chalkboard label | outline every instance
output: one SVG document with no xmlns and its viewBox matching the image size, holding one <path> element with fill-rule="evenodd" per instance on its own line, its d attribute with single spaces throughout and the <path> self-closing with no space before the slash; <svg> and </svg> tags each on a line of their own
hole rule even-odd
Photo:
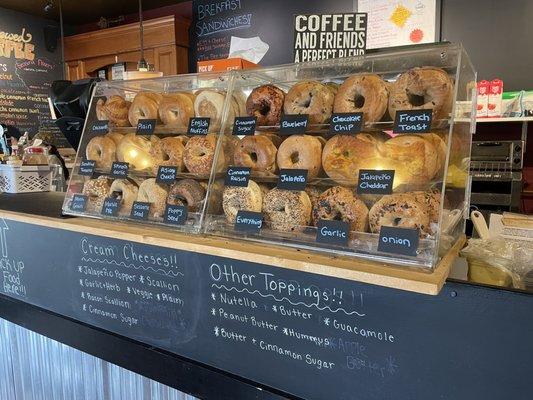
<svg viewBox="0 0 533 400">
<path fill-rule="evenodd" d="M 395 170 L 360 170 L 359 175 L 357 189 L 357 194 L 390 194 L 392 193 Z"/>
<path fill-rule="evenodd" d="M 251 169 L 248 167 L 240 167 L 230 166 L 227 171 L 225 178 L 225 186 L 247 187 L 250 176 Z"/>
<path fill-rule="evenodd" d="M 236 231 L 246 232 L 251 233 L 259 233 L 262 226 L 263 217 L 260 212 L 254 212 L 241 210 L 237 214 L 235 223 L 234 227 Z"/>
<path fill-rule="evenodd" d="M 254 135 L 256 126 L 256 118 L 251 116 L 247 117 L 236 117 L 234 121 L 233 130 L 233 135 Z"/>
<path fill-rule="evenodd" d="M 178 171 L 177 172 L 177 167 L 169 166 L 160 166 L 157 173 L 156 180 L 157 183 L 166 184 L 170 184 L 174 182 L 176 180 Z"/>
<path fill-rule="evenodd" d="M 393 129 L 393 133 L 426 133 L 431 130 L 432 114 L 432 110 L 401 110 L 396 112 Z"/>
<path fill-rule="evenodd" d="M 389 253 L 406 255 L 409 256 L 416 256 L 419 243 L 419 230 L 417 229 L 402 228 L 396 227 L 382 226 L 380 230 L 378 247 L 378 251 Z"/>
<path fill-rule="evenodd" d="M 181 225 L 185 224 L 187 220 L 188 212 L 187 207 L 178 205 L 170 205 L 170 204 L 166 207 L 164 219 L 165 223 L 176 225 Z"/>
<path fill-rule="evenodd" d="M 132 219 L 141 220 L 147 220 L 148 218 L 151 205 L 151 203 L 145 202 L 133 202 L 133 205 L 131 211 L 131 215 L 130 215 Z"/>
<path fill-rule="evenodd" d="M 80 194 L 74 194 L 71 201 L 70 208 L 72 211 L 83 212 L 86 210 L 88 198 L 87 196 Z"/>
<path fill-rule="evenodd" d="M 317 226 L 317 230 L 316 241 L 319 243 L 347 246 L 349 238 L 350 227 L 348 223 L 343 221 L 329 220 L 319 220 Z"/>
<path fill-rule="evenodd" d="M 360 113 L 334 113 L 331 118 L 330 131 L 331 134 L 358 134 L 361 130 L 363 119 L 363 113 L 359 112 Z"/>
<path fill-rule="evenodd" d="M 105 199 L 102 207 L 101 214 L 107 216 L 117 216 L 120 204 L 120 203 L 118 199 L 110 197 L 109 197 Z"/>
<path fill-rule="evenodd" d="M 79 175 L 88 176 L 92 176 L 94 173 L 95 165 L 95 161 L 93 160 L 82 159 L 79 169 Z"/>
<path fill-rule="evenodd" d="M 209 130 L 210 120 L 210 118 L 198 117 L 194 117 L 196 118 L 190 118 L 189 123 L 188 130 L 188 134 L 191 135 L 207 135 Z"/>
<path fill-rule="evenodd" d="M 129 164 L 125 162 L 113 162 L 112 165 L 110 175 L 114 178 L 126 178 L 128 175 L 129 168 Z"/>
<path fill-rule="evenodd" d="M 300 191 L 305 189 L 307 182 L 308 171 L 303 169 L 281 169 L 279 172 L 277 188 L 287 190 L 291 190 Z"/>
<path fill-rule="evenodd" d="M 141 135 L 152 135 L 154 132 L 156 125 L 156 120 L 154 119 L 140 119 L 137 125 L 136 134 Z"/>
<path fill-rule="evenodd" d="M 107 120 L 103 120 L 101 121 L 97 121 L 92 124 L 91 129 L 90 128 L 91 133 L 103 134 L 108 133 L 109 128 L 108 126 L 108 122 Z"/>
<path fill-rule="evenodd" d="M 286 114 L 282 116 L 280 127 L 280 132 L 279 130 L 280 135 L 284 135 L 301 134 L 305 133 L 308 125 L 308 115 L 305 114 L 291 115 Z"/>
</svg>

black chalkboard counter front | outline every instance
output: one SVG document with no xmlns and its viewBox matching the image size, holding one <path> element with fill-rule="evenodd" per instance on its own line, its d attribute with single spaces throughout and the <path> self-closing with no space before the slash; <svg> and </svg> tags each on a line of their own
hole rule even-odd
<svg viewBox="0 0 533 400">
<path fill-rule="evenodd" d="M 203 399 L 474 399 L 529 398 L 529 379 L 533 372 L 533 320 L 531 316 L 533 296 L 526 293 L 445 280 L 461 241 L 432 274 L 367 263 L 360 263 L 288 249 L 214 238 L 188 236 L 167 230 L 77 218 L 61 219 L 42 203 L 56 204 L 51 193 L 31 212 L 32 197 L 0 197 L 0 246 L 2 250 L 0 284 L 0 317 Z"/>
</svg>

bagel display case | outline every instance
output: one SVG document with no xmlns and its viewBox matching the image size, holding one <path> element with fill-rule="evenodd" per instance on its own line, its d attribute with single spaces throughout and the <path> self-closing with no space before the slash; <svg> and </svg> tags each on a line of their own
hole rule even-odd
<svg viewBox="0 0 533 400">
<path fill-rule="evenodd" d="M 234 153 L 223 179 L 213 173 L 211 182 L 217 189 L 210 193 L 205 219 L 205 233 L 279 244 L 431 270 L 464 232 L 464 220 L 468 214 L 468 176 L 471 136 L 475 128 L 475 90 L 476 74 L 462 45 L 443 44 L 417 48 L 374 52 L 365 56 L 295 64 L 255 70 L 234 71 L 233 96 L 246 98 L 246 118 L 227 115 L 219 156 L 227 161 L 227 154 Z"/>
<path fill-rule="evenodd" d="M 199 232 L 206 203 L 208 184 L 213 164 L 216 171 L 222 172 L 226 167 L 226 161 L 220 157 L 213 163 L 220 132 L 225 122 L 245 112 L 242 98 L 229 101 L 228 88 L 231 75 L 224 73 L 207 73 L 142 80 L 122 81 L 102 81 L 96 85 L 81 139 L 73 172 L 63 206 L 65 214 L 125 221 L 159 224 L 190 232 Z M 225 112 L 230 112 L 232 116 L 226 117 Z"/>
</svg>

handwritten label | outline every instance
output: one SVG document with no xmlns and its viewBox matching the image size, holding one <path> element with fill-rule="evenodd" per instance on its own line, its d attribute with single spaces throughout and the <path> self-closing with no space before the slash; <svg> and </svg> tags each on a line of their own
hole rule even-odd
<svg viewBox="0 0 533 400">
<path fill-rule="evenodd" d="M 237 214 L 234 227 L 236 231 L 246 232 L 251 233 L 259 233 L 262 226 L 263 218 L 262 214 L 258 212 L 254 212 L 241 210 Z"/>
<path fill-rule="evenodd" d="M 343 221 L 329 220 L 319 220 L 317 226 L 317 230 L 316 241 L 319 243 L 331 244 L 345 246 L 348 244 L 349 237 L 350 227 L 348 223 Z"/>
<path fill-rule="evenodd" d="M 151 204 L 147 202 L 134 202 L 132 208 L 130 217 L 133 219 L 140 220 L 147 220 L 148 218 Z"/>
<path fill-rule="evenodd" d="M 359 175 L 357 189 L 357 194 L 390 194 L 392 193 L 395 170 L 360 170 Z"/>
<path fill-rule="evenodd" d="M 202 117 L 196 117 L 194 118 L 190 118 L 189 123 L 188 130 L 188 134 L 191 135 L 207 135 L 209 130 L 210 120 L 210 118 Z"/>
<path fill-rule="evenodd" d="M 157 183 L 166 184 L 170 184 L 174 182 L 176 180 L 178 171 L 177 172 L 177 167 L 169 166 L 160 166 L 157 173 L 156 180 Z"/>
<path fill-rule="evenodd" d="M 90 132 L 93 133 L 103 134 L 108 133 L 109 127 L 108 121 L 107 120 L 103 120 L 101 121 L 97 121 L 93 123 L 91 127 Z"/>
<path fill-rule="evenodd" d="M 419 230 L 417 229 L 402 228 L 396 227 L 382 226 L 380 230 L 378 247 L 378 251 L 389 253 L 406 255 L 409 256 L 416 256 L 419 243 Z"/>
<path fill-rule="evenodd" d="M 154 119 L 140 119 L 137 125 L 136 134 L 141 135 L 151 135 L 154 133 L 156 125 L 156 120 Z"/>
<path fill-rule="evenodd" d="M 331 118 L 330 131 L 331 134 L 340 134 L 338 133 L 354 134 L 359 133 L 361 130 L 363 119 L 363 113 L 360 112 L 356 113 L 334 113 Z"/>
<path fill-rule="evenodd" d="M 251 116 L 247 117 L 236 117 L 234 121 L 233 130 L 233 135 L 254 135 L 256 126 L 256 118 Z"/>
<path fill-rule="evenodd" d="M 393 129 L 393 133 L 426 133 L 431 130 L 432 114 L 432 110 L 401 110 L 396 112 Z"/>
<path fill-rule="evenodd" d="M 279 174 L 277 188 L 287 190 L 291 190 L 300 191 L 305 189 L 307 182 L 308 171 L 303 169 L 280 169 Z"/>
<path fill-rule="evenodd" d="M 113 162 L 112 165 L 110 175 L 114 178 L 126 178 L 128 175 L 129 168 L 129 164 L 125 162 Z"/>
<path fill-rule="evenodd" d="M 165 212 L 164 219 L 165 223 L 176 225 L 181 225 L 185 224 L 187 220 L 188 212 L 187 207 L 183 206 L 175 205 L 167 205 Z"/>
<path fill-rule="evenodd" d="M 109 197 L 104 200 L 104 201 L 101 212 L 102 215 L 115 217 L 118 213 L 119 208 L 120 204 L 119 200 L 116 198 Z"/>
<path fill-rule="evenodd" d="M 286 114 L 282 116 L 280 125 L 280 129 L 279 131 L 280 135 L 284 135 L 301 134 L 305 133 L 308 125 L 308 115 L 304 114 L 292 115 Z"/>
<path fill-rule="evenodd" d="M 95 161 L 93 160 L 82 159 L 79 169 L 79 175 L 88 176 L 93 176 L 95 167 Z"/>
<path fill-rule="evenodd" d="M 80 194 L 74 194 L 71 201 L 70 208 L 72 211 L 83 212 L 86 210 L 88 198 L 87 196 Z"/>
<path fill-rule="evenodd" d="M 230 166 L 227 171 L 225 178 L 225 186 L 247 187 L 250 176 L 251 169 L 248 167 L 240 167 Z"/>
</svg>

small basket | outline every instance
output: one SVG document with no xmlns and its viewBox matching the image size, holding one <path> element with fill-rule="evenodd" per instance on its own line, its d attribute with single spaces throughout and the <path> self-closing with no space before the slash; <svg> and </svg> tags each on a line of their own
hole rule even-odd
<svg viewBox="0 0 533 400">
<path fill-rule="evenodd" d="M 52 168 L 49 166 L 29 166 L 13 167 L 15 166 L 0 164 L 0 192 L 15 193 L 44 192 L 51 190 L 52 176 Z"/>
</svg>

